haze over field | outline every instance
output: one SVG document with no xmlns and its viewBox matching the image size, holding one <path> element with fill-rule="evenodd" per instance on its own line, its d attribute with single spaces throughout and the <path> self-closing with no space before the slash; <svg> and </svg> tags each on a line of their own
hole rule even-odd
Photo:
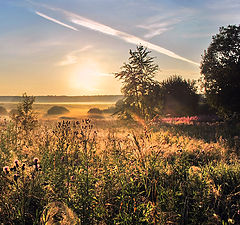
<svg viewBox="0 0 240 225">
<path fill-rule="evenodd" d="M 25 0 L 21 1 L 13 0 L 0 0 L 0 57 L 0 95 L 20 95 L 25 92 L 31 95 L 85 95 L 120 94 L 121 83 L 113 76 L 113 72 L 118 72 L 123 63 L 127 61 L 129 49 L 135 49 L 136 45 L 141 44 L 148 47 L 152 52 L 160 69 L 157 77 L 159 81 L 171 75 L 178 74 L 186 78 L 198 79 L 200 75 L 199 66 L 204 49 L 208 47 L 212 35 L 216 34 L 219 27 L 231 24 L 238 24 L 240 20 L 239 12 L 240 4 L 237 0 L 184 1 L 126 0 L 113 1 L 105 0 L 80 0 L 63 1 L 55 0 L 49 1 Z"/>
</svg>

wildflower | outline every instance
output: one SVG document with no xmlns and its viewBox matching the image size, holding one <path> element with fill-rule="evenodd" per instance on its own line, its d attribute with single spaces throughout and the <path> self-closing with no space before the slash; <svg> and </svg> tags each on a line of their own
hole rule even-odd
<svg viewBox="0 0 240 225">
<path fill-rule="evenodd" d="M 37 164 L 39 160 L 38 158 L 34 158 L 33 163 L 34 161 L 34 165 L 38 165 Z"/>
<path fill-rule="evenodd" d="M 21 168 L 23 172 L 25 169 L 25 164 L 22 164 L 22 168 Z"/>
<path fill-rule="evenodd" d="M 40 164 L 36 164 L 34 165 L 35 167 L 35 171 L 37 171 L 41 170 L 41 168 Z"/>
<path fill-rule="evenodd" d="M 19 175 L 15 174 L 14 175 L 14 180 L 16 183 L 19 177 Z"/>
<path fill-rule="evenodd" d="M 7 166 L 6 165 L 3 169 L 3 171 L 7 174 L 9 174 L 9 167 Z"/>
<path fill-rule="evenodd" d="M 135 213 L 137 209 L 136 206 L 136 202 L 135 198 L 133 198 L 134 202 L 134 213 Z"/>
<path fill-rule="evenodd" d="M 15 160 L 15 164 L 17 168 L 19 167 L 19 163 L 18 160 Z"/>
<path fill-rule="evenodd" d="M 119 209 L 121 210 L 123 203 L 122 201 L 120 204 L 120 208 Z"/>
</svg>

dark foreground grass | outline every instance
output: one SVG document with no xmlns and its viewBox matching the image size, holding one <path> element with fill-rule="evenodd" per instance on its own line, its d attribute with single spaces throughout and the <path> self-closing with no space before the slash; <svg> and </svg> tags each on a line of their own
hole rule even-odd
<svg viewBox="0 0 240 225">
<path fill-rule="evenodd" d="M 0 222 L 4 224 L 240 224 L 240 166 L 237 153 L 237 145 L 238 137 L 234 134 L 236 144 L 233 150 L 226 146 L 223 138 L 214 142 L 201 140 L 172 130 L 177 127 L 147 129 L 134 124 L 121 126 L 114 122 L 98 122 L 96 127 L 89 119 L 78 121 L 39 124 L 37 129 L 26 132 L 9 121 L 2 121 L 0 133 L 0 165 L 3 169 L 0 174 Z M 215 135 L 208 130 L 204 137 L 208 135 Z"/>
</svg>

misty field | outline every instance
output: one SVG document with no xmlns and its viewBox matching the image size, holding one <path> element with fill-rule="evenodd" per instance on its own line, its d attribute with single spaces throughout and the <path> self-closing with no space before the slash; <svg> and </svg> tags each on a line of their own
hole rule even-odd
<svg viewBox="0 0 240 225">
<path fill-rule="evenodd" d="M 72 117 L 77 118 L 79 118 L 83 116 L 87 116 L 88 114 L 89 109 L 90 109 L 94 107 L 101 109 L 105 109 L 114 106 L 115 102 L 51 102 L 47 103 L 47 102 L 38 102 L 34 103 L 33 108 L 33 109 L 35 113 L 36 113 L 39 119 L 48 119 L 48 118 L 52 119 L 56 119 L 62 116 Z M 60 115 L 53 117 L 47 117 L 47 111 L 54 106 L 62 106 L 68 109 L 70 112 L 64 115 Z M 0 106 L 4 107 L 9 112 L 14 109 L 17 109 L 18 102 L 2 102 L 1 104 L 0 102 Z"/>
<path fill-rule="evenodd" d="M 1 196 L 0 201 L 0 222 L 4 224 L 239 224 L 240 218 L 240 177 L 239 154 L 239 126 L 222 123 L 172 124 L 159 121 L 151 121 L 146 124 L 142 121 L 134 122 L 120 121 L 116 119 L 87 119 L 85 115 L 77 120 L 39 119 L 37 125 L 34 129 L 24 130 L 13 121 L 1 117 L 0 142 L 0 165 L 2 169 L 0 181 Z M 75 106 L 71 106 L 72 113 Z"/>
</svg>

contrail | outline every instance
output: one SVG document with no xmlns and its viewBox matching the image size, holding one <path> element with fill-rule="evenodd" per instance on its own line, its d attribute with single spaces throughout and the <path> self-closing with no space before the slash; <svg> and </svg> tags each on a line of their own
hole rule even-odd
<svg viewBox="0 0 240 225">
<path fill-rule="evenodd" d="M 63 26 L 73 30 L 76 31 L 78 31 L 78 29 L 74 27 L 61 22 L 55 19 L 44 14 L 37 11 L 35 11 L 36 14 L 46 19 L 56 23 Z"/>
<path fill-rule="evenodd" d="M 141 44 L 146 47 L 150 49 L 158 52 L 173 58 L 181 60 L 195 65 L 200 66 L 200 64 L 198 63 L 183 57 L 173 52 L 158 45 L 153 44 L 140 38 L 135 36 L 115 29 L 105 25 L 97 22 L 78 15 L 62 9 L 57 8 L 49 7 L 45 5 L 45 7 L 51 10 L 58 11 L 64 14 L 71 22 L 76 24 L 87 28 L 93 30 L 109 35 L 117 37 L 125 41 L 125 42 L 137 45 Z M 76 28 L 63 23 L 55 19 L 38 12 L 36 12 L 38 15 L 43 17 L 49 20 L 74 30 L 78 31 Z"/>
</svg>

